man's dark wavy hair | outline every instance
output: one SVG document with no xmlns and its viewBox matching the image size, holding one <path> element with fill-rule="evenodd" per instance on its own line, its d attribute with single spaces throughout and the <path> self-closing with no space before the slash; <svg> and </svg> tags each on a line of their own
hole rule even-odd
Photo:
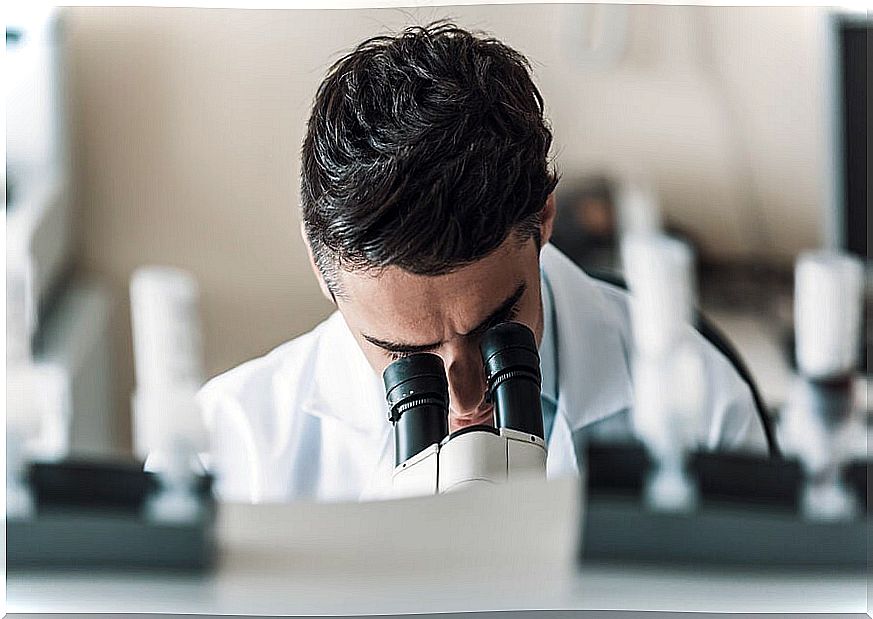
<svg viewBox="0 0 873 619">
<path fill-rule="evenodd" d="M 466 31 L 450 23 L 440 22 L 428 26 L 408 28 L 396 36 L 379 36 L 366 40 L 332 66 L 316 94 L 302 150 L 301 197 L 304 226 L 317 266 L 333 291 L 336 266 L 349 270 L 375 270 L 392 266 L 420 275 L 441 275 L 485 257 L 515 232 L 521 242 L 533 237 L 539 245 L 540 214 L 558 180 L 548 160 L 553 135 L 544 117 L 543 100 L 529 73 L 529 63 L 521 54 L 497 40 Z"/>
</svg>

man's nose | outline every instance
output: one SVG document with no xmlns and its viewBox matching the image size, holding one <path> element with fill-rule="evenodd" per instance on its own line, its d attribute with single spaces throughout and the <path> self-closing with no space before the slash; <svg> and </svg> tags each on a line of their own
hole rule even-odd
<svg viewBox="0 0 873 619">
<path fill-rule="evenodd" d="M 449 360 L 447 372 L 449 385 L 450 399 L 450 405 L 454 412 L 461 415 L 474 413 L 481 403 L 485 394 L 484 370 L 478 349 L 458 354 Z"/>
</svg>

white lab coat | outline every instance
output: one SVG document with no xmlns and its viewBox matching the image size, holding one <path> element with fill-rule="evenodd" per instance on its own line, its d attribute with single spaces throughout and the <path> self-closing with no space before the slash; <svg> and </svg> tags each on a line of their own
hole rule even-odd
<svg viewBox="0 0 873 619">
<path fill-rule="evenodd" d="M 380 377 L 372 370 L 338 311 L 313 330 L 209 381 L 198 394 L 211 440 L 210 467 L 217 477 L 217 496 L 227 501 L 278 502 L 302 499 L 333 501 L 373 499 L 388 496 L 394 460 L 393 437 Z M 632 399 L 630 364 L 632 345 L 626 292 L 590 278 L 552 245 L 542 248 L 541 267 L 551 286 L 555 310 L 559 365 L 557 413 L 548 446 L 547 472 L 550 477 L 575 473 L 578 469 L 573 434 L 588 431 L 626 437 L 630 431 L 629 416 Z M 764 448 L 765 438 L 748 388 L 725 357 L 695 332 L 693 336 L 703 355 L 709 389 L 699 438 L 701 447 L 711 449 Z"/>
</svg>

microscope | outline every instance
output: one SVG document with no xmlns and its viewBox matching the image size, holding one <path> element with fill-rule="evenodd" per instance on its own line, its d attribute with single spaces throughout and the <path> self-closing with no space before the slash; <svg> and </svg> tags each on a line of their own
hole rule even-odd
<svg viewBox="0 0 873 619">
<path fill-rule="evenodd" d="M 864 289 L 864 275 L 862 262 L 851 255 L 830 251 L 811 251 L 800 255 L 795 268 L 795 301 L 794 305 L 797 372 L 790 389 L 780 424 L 786 451 L 797 458 L 803 467 L 802 512 L 809 519 L 819 521 L 846 521 L 856 517 L 861 507 L 859 499 L 846 482 L 847 470 L 852 461 L 866 456 L 866 444 L 857 445 L 857 437 L 865 437 L 866 429 L 859 408 L 854 401 L 862 336 L 862 312 Z"/>
<path fill-rule="evenodd" d="M 477 486 L 495 484 L 526 478 L 545 478 L 546 454 L 540 397 L 541 379 L 538 350 L 534 335 L 529 328 L 514 321 L 495 326 L 486 332 L 479 344 L 487 386 L 486 399 L 494 405 L 494 425 L 474 425 L 448 433 L 448 383 L 442 359 L 435 354 L 421 353 L 402 358 L 388 366 L 382 374 L 395 441 L 395 467 L 393 475 L 393 489 L 396 496 L 435 495 Z"/>
<path fill-rule="evenodd" d="M 211 504 L 204 500 L 200 488 L 204 480 L 198 454 L 208 450 L 208 437 L 196 399 L 196 394 L 203 381 L 201 333 L 199 310 L 199 290 L 195 277 L 181 269 L 157 266 L 139 267 L 131 278 L 130 291 L 135 370 L 137 385 L 131 400 L 135 447 L 138 456 L 149 461 L 156 488 L 146 499 L 144 509 L 147 519 L 159 523 L 189 523 L 201 521 Z"/>
<path fill-rule="evenodd" d="M 693 510 L 697 500 L 696 485 L 688 469 L 688 459 L 699 432 L 699 414 L 705 399 L 706 380 L 703 362 L 692 341 L 688 325 L 693 323 L 693 309 L 696 302 L 693 280 L 693 257 L 690 249 L 684 242 L 662 235 L 635 233 L 625 235 L 621 245 L 622 259 L 632 296 L 629 305 L 635 349 L 632 359 L 634 386 L 633 428 L 653 463 L 645 483 L 645 502 L 653 509 L 681 512 Z"/>
<path fill-rule="evenodd" d="M 580 563 L 625 561 L 651 564 L 720 565 L 795 568 L 811 567 L 855 571 L 868 568 L 867 540 L 871 523 L 867 484 L 870 466 L 863 443 L 866 428 L 852 397 L 857 378 L 863 292 L 863 265 L 856 259 L 832 251 L 802 254 L 795 269 L 795 315 L 798 373 L 780 420 L 782 451 L 769 457 L 750 451 L 711 451 L 695 446 L 699 415 L 709 385 L 702 367 L 688 343 L 688 323 L 702 324 L 695 316 L 691 250 L 661 234 L 634 234 L 623 238 L 622 255 L 631 295 L 630 303 L 633 337 L 634 408 L 632 418 L 635 439 L 624 444 L 591 439 L 585 446 L 584 512 L 578 556 Z"/>
<path fill-rule="evenodd" d="M 216 504 L 211 487 L 211 476 L 204 474 L 197 455 L 206 449 L 207 439 L 195 397 L 202 378 L 197 284 L 193 277 L 178 269 L 147 267 L 139 269 L 130 282 L 137 390 L 132 399 L 137 455 L 149 455 L 149 470 L 143 470 L 143 461 L 119 456 L 98 458 L 83 456 L 31 462 L 21 443 L 38 431 L 39 401 L 37 390 L 43 385 L 35 380 L 26 348 L 15 354 L 16 369 L 14 408 L 10 417 L 15 455 L 7 472 L 7 555 L 9 569 L 35 569 L 77 567 L 200 570 L 209 569 L 216 557 L 214 527 Z M 16 324 L 25 324 L 19 315 Z M 12 278 L 17 288 L 22 282 Z"/>
</svg>

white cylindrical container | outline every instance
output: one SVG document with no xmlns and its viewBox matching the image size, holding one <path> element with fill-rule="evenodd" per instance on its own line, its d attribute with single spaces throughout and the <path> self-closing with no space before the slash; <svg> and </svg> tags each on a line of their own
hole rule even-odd
<svg viewBox="0 0 873 619">
<path fill-rule="evenodd" d="M 616 199 L 618 210 L 620 231 L 623 236 L 640 234 L 647 235 L 654 235 L 660 233 L 662 226 L 662 216 L 656 193 L 652 187 L 638 179 L 627 180 L 620 185 Z"/>
<path fill-rule="evenodd" d="M 137 383 L 132 402 L 134 421 L 134 441 L 137 454 L 142 457 L 157 451 L 163 452 L 180 436 L 186 437 L 186 441 L 194 448 L 205 449 L 205 428 L 194 396 L 203 383 L 202 342 L 199 313 L 199 292 L 196 280 L 186 271 L 169 267 L 151 266 L 138 269 L 131 279 L 131 313 L 133 332 L 135 371 Z"/>
<path fill-rule="evenodd" d="M 138 269 L 133 275 L 130 287 L 135 369 L 137 384 L 132 400 L 135 450 L 140 457 L 149 457 L 159 481 L 159 491 L 147 502 L 146 511 L 148 518 L 163 522 L 189 522 L 199 517 L 201 507 L 196 487 L 197 454 L 207 448 L 207 436 L 196 397 L 204 378 L 199 310 L 199 293 L 196 281 L 189 273 L 175 268 L 151 266 Z"/>
<path fill-rule="evenodd" d="M 686 451 L 693 446 L 705 394 L 705 373 L 696 350 L 689 342 L 689 324 L 692 320 L 696 296 L 693 281 L 693 259 L 691 250 L 685 243 L 659 234 L 626 234 L 621 243 L 623 266 L 631 295 L 629 302 L 634 343 L 633 373 L 634 389 L 633 427 L 635 433 L 652 456 L 653 468 L 646 480 L 645 501 L 654 509 L 684 511 L 692 509 L 696 503 L 696 489 L 685 468 Z"/>
<path fill-rule="evenodd" d="M 797 362 L 800 373 L 809 378 L 826 379 L 853 373 L 858 362 L 861 318 L 864 290 L 864 272 L 860 260 L 849 255 L 828 251 L 817 251 L 802 254 L 797 262 L 795 270 L 795 303 L 794 312 Z"/>
<path fill-rule="evenodd" d="M 33 302 L 33 266 L 30 256 L 21 239 L 13 238 L 8 240 L 6 251 L 6 353 L 7 364 L 28 364 L 32 362 L 31 339 L 35 329 L 35 310 Z"/>
<path fill-rule="evenodd" d="M 202 341 L 199 316 L 199 292 L 196 280 L 188 272 L 170 267 L 149 266 L 138 269 L 132 277 L 130 286 L 131 302 L 131 313 L 137 390 L 147 391 L 180 385 L 200 387 L 204 379 L 202 365 Z"/>
<path fill-rule="evenodd" d="M 847 435 L 863 426 L 856 417 L 854 406 L 854 388 L 861 341 L 861 319 L 864 290 L 864 275 L 862 263 L 854 257 L 834 251 L 815 251 L 802 254 L 795 265 L 795 334 L 798 375 L 790 390 L 780 425 L 787 453 L 796 455 L 805 468 L 806 478 L 802 499 L 802 510 L 807 517 L 817 520 L 847 520 L 857 516 L 859 502 L 842 478 L 844 465 L 849 455 Z"/>
<path fill-rule="evenodd" d="M 642 355 L 656 356 L 666 354 L 679 334 L 691 320 L 696 296 L 693 281 L 692 253 L 689 247 L 681 241 L 662 235 L 633 234 L 622 237 L 621 250 L 624 272 L 631 295 L 630 306 L 633 335 L 638 350 Z"/>
</svg>

